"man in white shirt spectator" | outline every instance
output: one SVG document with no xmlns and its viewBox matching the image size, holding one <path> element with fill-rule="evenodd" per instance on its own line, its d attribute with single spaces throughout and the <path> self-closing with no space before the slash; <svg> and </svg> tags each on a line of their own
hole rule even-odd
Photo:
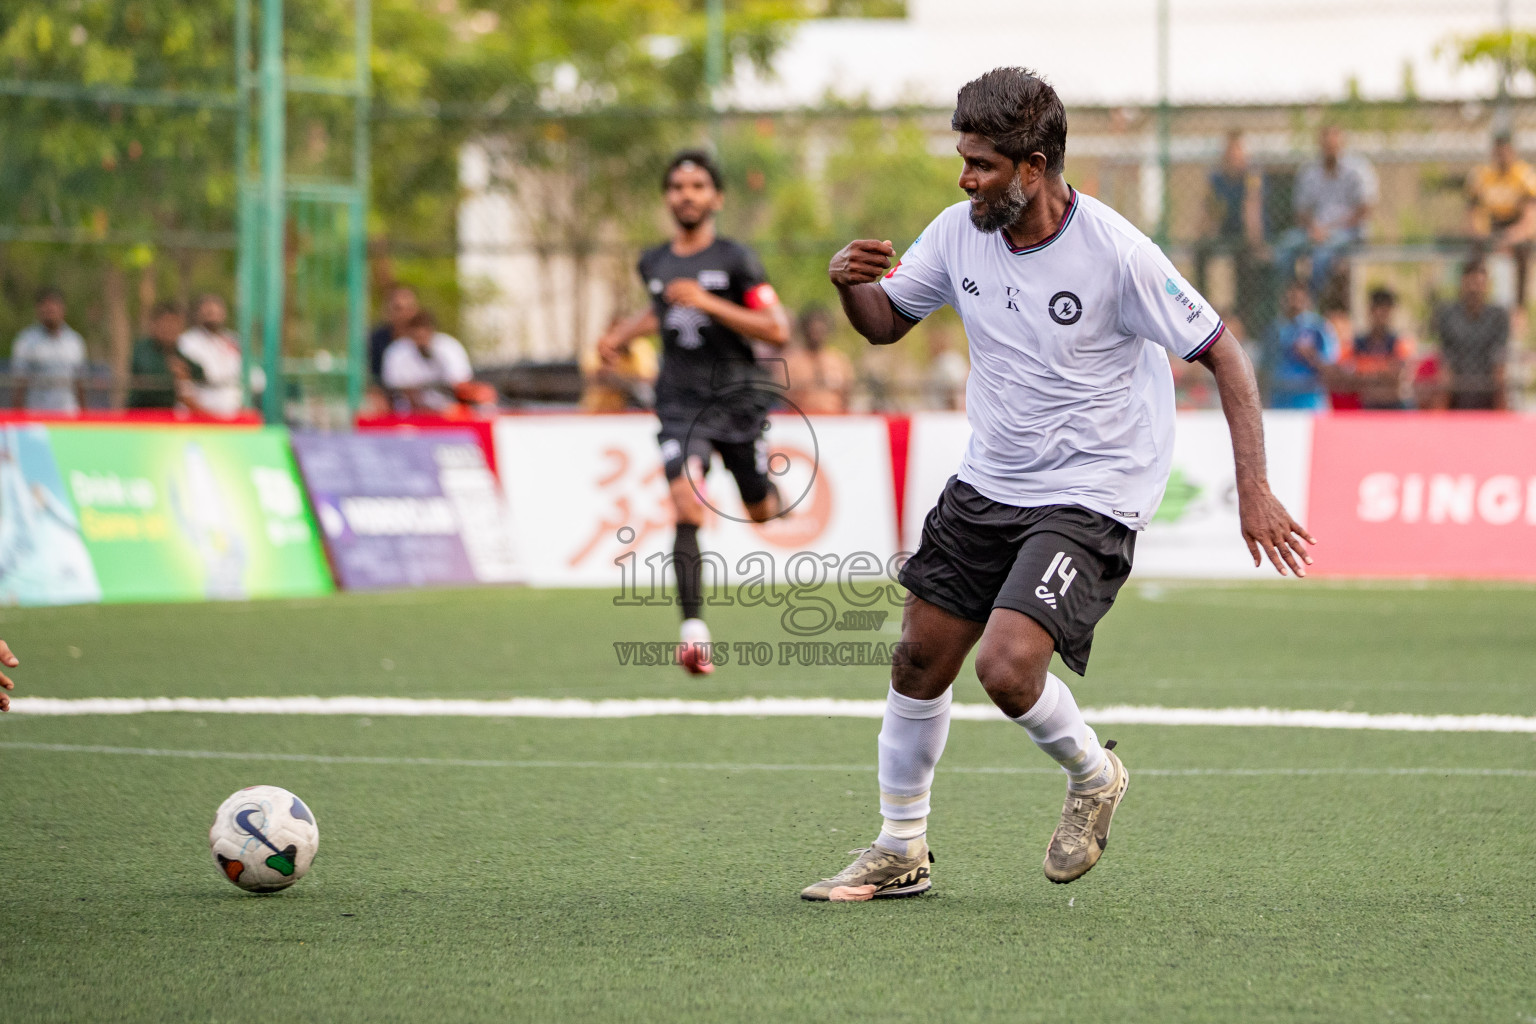
<svg viewBox="0 0 1536 1024">
<path fill-rule="evenodd" d="M 1297 176 L 1292 197 L 1296 223 L 1276 243 L 1276 269 L 1284 281 L 1293 278 L 1295 259 L 1305 251 L 1310 255 L 1309 289 L 1315 302 L 1319 298 L 1340 255 L 1363 239 L 1368 218 L 1378 195 L 1378 181 L 1372 165 L 1361 157 L 1343 153 L 1344 133 L 1337 125 L 1326 125 L 1319 135 L 1320 161 L 1304 166 Z"/>
<path fill-rule="evenodd" d="M 407 322 L 405 335 L 395 339 L 385 351 L 382 369 L 382 382 L 393 397 L 396 408 L 405 411 L 441 411 L 455 403 L 458 389 L 472 379 L 473 371 L 465 348 L 456 338 L 437 330 L 435 320 L 429 312 L 421 309 Z"/>
<path fill-rule="evenodd" d="M 65 323 L 65 305 L 63 295 L 57 288 L 48 287 L 39 292 L 36 299 L 36 322 L 23 329 L 13 343 L 11 369 L 17 380 L 17 404 L 28 410 L 76 415 L 84 405 L 82 379 L 87 361 L 85 345 L 80 335 Z"/>
<path fill-rule="evenodd" d="M 220 297 L 209 294 L 198 298 L 195 308 L 195 325 L 180 336 L 176 347 L 188 364 L 191 380 L 183 399 L 192 411 L 220 418 L 234 418 L 243 406 L 242 381 L 242 355 L 237 337 L 226 328 L 227 308 Z"/>
</svg>

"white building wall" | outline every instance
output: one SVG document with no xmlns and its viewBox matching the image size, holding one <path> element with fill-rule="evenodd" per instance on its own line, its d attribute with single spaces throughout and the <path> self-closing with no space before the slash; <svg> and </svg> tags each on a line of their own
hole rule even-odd
<svg viewBox="0 0 1536 1024">
<path fill-rule="evenodd" d="M 509 166 L 497 157 L 491 144 L 478 142 L 465 145 L 460 154 L 460 182 L 466 194 L 458 209 L 458 273 L 466 296 L 463 314 L 467 339 L 480 362 L 549 361 L 573 359 L 602 332 L 614 314 L 623 267 L 622 254 L 614 244 L 604 244 L 601 226 L 594 227 L 598 238 L 585 259 L 571 254 L 570 239 L 560 235 L 561 207 L 569 201 L 569 192 L 556 177 L 531 169 Z"/>
</svg>

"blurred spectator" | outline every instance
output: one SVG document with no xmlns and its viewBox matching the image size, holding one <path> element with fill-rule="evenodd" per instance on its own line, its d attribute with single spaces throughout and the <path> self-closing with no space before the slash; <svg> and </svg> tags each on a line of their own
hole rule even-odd
<svg viewBox="0 0 1536 1024">
<path fill-rule="evenodd" d="M 1495 136 L 1491 163 L 1478 166 L 1470 174 L 1467 183 L 1471 235 L 1479 241 L 1481 250 L 1510 254 L 1515 264 L 1515 304 L 1523 309 L 1526 298 L 1526 280 L 1533 239 L 1536 235 L 1536 170 L 1517 157 L 1511 138 L 1506 132 Z"/>
<path fill-rule="evenodd" d="M 131 379 L 126 404 L 129 409 L 174 409 L 190 384 L 190 374 L 186 360 L 180 354 L 178 345 L 184 326 L 184 319 L 176 303 L 162 301 L 152 308 L 149 335 L 136 341 L 132 349 L 130 369 Z"/>
<path fill-rule="evenodd" d="M 243 404 L 242 381 L 242 357 L 238 337 L 226 327 L 227 307 L 218 295 L 206 294 L 196 300 L 194 307 L 194 325 L 180 335 L 177 349 L 187 364 L 189 383 L 181 398 L 192 411 L 220 418 L 232 418 L 240 412 Z"/>
<path fill-rule="evenodd" d="M 788 376 L 788 400 L 806 414 L 847 412 L 855 378 L 853 364 L 846 354 L 826 344 L 833 330 L 833 321 L 825 307 L 813 305 L 806 308 L 798 319 L 797 337 L 785 352 L 786 368 Z"/>
<path fill-rule="evenodd" d="M 582 353 L 579 361 L 583 382 L 581 406 L 585 412 L 615 412 L 650 409 L 654 404 L 654 386 L 659 368 L 655 347 L 649 338 L 641 337 L 632 340 L 620 350 L 605 356 L 603 345 L 593 345 Z M 616 318 L 610 329 L 622 319 Z"/>
<path fill-rule="evenodd" d="M 1489 280 L 1486 268 L 1481 260 L 1469 260 L 1462 270 L 1458 301 L 1440 308 L 1433 319 L 1434 332 L 1440 342 L 1442 383 L 1446 390 L 1449 409 L 1506 409 L 1505 378 L 1510 328 L 1509 311 L 1488 302 Z"/>
<path fill-rule="evenodd" d="M 920 379 L 914 372 L 905 350 L 900 345 L 867 345 L 862 348 L 857 365 L 857 392 L 853 410 L 861 412 L 894 413 L 910 411 L 922 403 L 911 401 L 918 392 Z"/>
<path fill-rule="evenodd" d="M 1282 317 L 1274 326 L 1269 353 L 1271 392 L 1271 407 L 1282 409 L 1325 409 L 1328 405 L 1325 379 L 1337 361 L 1339 345 L 1334 330 L 1325 319 L 1312 309 L 1308 286 L 1298 278 L 1288 284 L 1282 298 Z"/>
<path fill-rule="evenodd" d="M 958 351 L 954 343 L 952 330 L 945 324 L 934 324 L 927 329 L 927 342 L 929 359 L 924 381 L 924 404 L 927 409 L 964 411 L 966 402 L 966 386 L 970 367 L 965 356 Z"/>
<path fill-rule="evenodd" d="M 1371 208 L 1378 198 L 1378 181 L 1372 166 L 1362 158 L 1343 153 L 1344 139 L 1341 128 L 1325 125 L 1319 136 L 1320 160 L 1304 167 L 1297 176 L 1292 200 L 1297 225 L 1284 233 L 1276 243 L 1276 268 L 1284 279 L 1294 276 L 1296 259 L 1305 253 L 1310 259 L 1309 288 L 1312 297 L 1320 295 L 1342 253 L 1362 240 Z"/>
<path fill-rule="evenodd" d="M 1263 246 L 1263 177 L 1250 167 L 1241 131 L 1232 131 L 1228 135 L 1220 166 L 1209 175 L 1204 227 L 1196 250 L 1196 288 L 1203 294 L 1209 294 L 1207 275 L 1212 256 L 1229 256 L 1233 259 L 1234 291 L 1233 311 L 1240 319 L 1251 320 L 1258 296 L 1265 284 L 1262 266 Z"/>
<path fill-rule="evenodd" d="M 1419 362 L 1413 372 L 1412 385 L 1413 402 L 1416 408 L 1422 410 L 1445 410 L 1448 406 L 1448 394 L 1445 385 L 1442 358 L 1437 350 L 1429 350 Z"/>
<path fill-rule="evenodd" d="M 397 283 L 387 289 L 384 299 L 384 322 L 375 326 L 369 336 L 368 358 L 371 381 L 382 383 L 383 364 L 386 351 L 395 340 L 406 335 L 408 322 L 421 310 L 417 295 L 410 286 Z"/>
<path fill-rule="evenodd" d="M 406 322 L 406 333 L 392 342 L 385 353 L 382 365 L 382 382 L 392 395 L 396 411 L 445 411 L 458 401 L 458 389 L 471 381 L 473 371 L 465 348 L 456 338 L 437 330 L 435 318 L 427 310 L 419 310 Z"/>
<path fill-rule="evenodd" d="M 65 301 L 59 289 L 49 287 L 41 290 L 36 297 L 36 321 L 18 333 L 13 343 L 11 365 L 20 406 L 31 411 L 53 412 L 76 415 L 85 404 L 82 381 L 87 362 L 85 345 L 80 335 L 65 323 Z"/>
<path fill-rule="evenodd" d="M 1397 302 L 1396 294 L 1387 288 L 1379 287 L 1370 291 L 1367 330 L 1355 336 L 1339 361 L 1344 372 L 1340 392 L 1334 395 L 1334 407 L 1382 410 L 1397 410 L 1412 408 L 1411 369 L 1415 346 L 1412 337 L 1395 331 L 1393 323 Z"/>
</svg>

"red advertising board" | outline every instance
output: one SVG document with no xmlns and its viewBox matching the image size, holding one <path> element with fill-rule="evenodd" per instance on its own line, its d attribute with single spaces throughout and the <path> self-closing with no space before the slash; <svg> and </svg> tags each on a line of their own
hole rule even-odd
<svg viewBox="0 0 1536 1024">
<path fill-rule="evenodd" d="M 1319 417 L 1315 426 L 1308 525 L 1317 538 L 1315 572 L 1331 575 L 1536 579 L 1536 418 L 1501 414 L 1454 413 L 1440 414 L 1356 413 Z"/>
<path fill-rule="evenodd" d="M 360 415 L 355 422 L 359 431 L 389 431 L 397 433 L 421 432 L 430 436 L 431 432 L 443 430 L 462 431 L 467 430 L 472 432 L 486 459 L 487 464 L 494 474 L 497 470 L 496 454 L 491 434 L 495 419 L 475 418 L 453 419 L 435 415 L 421 414 L 389 415 Z"/>
</svg>

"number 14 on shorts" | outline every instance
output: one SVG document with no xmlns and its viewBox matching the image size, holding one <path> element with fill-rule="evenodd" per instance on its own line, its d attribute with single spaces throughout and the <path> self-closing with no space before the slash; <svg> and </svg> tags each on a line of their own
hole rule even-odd
<svg viewBox="0 0 1536 1024">
<path fill-rule="evenodd" d="M 1034 595 L 1052 608 L 1056 608 L 1059 595 L 1064 595 L 1078 575 L 1078 570 L 1071 568 L 1072 558 L 1063 551 L 1058 551 L 1041 579 L 1041 585 L 1036 588 Z M 1061 580 L 1059 592 L 1051 591 L 1050 586 L 1053 575 Z"/>
</svg>

